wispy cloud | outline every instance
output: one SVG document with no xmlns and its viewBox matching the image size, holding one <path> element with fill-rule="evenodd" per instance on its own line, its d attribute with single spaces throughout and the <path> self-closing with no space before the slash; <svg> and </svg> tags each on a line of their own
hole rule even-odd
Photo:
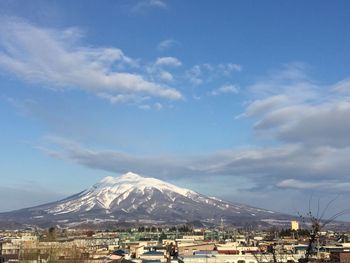
<svg viewBox="0 0 350 263">
<path fill-rule="evenodd" d="M 108 93 L 100 93 L 96 95 L 99 97 L 107 100 L 111 103 L 114 104 L 118 104 L 125 103 L 134 104 L 138 105 L 140 103 L 151 99 L 150 98 L 149 96 L 142 96 L 130 94 L 124 94 L 112 95 Z"/>
<path fill-rule="evenodd" d="M 161 110 L 163 107 L 164 106 L 160 103 L 158 102 L 154 104 L 154 106 L 157 110 Z"/>
<path fill-rule="evenodd" d="M 140 0 L 142 1 L 137 1 L 137 2 L 133 7 L 132 5 L 131 11 L 134 13 L 142 13 L 151 9 L 157 8 L 158 9 L 164 9 L 168 8 L 166 1 L 160 0 Z"/>
<path fill-rule="evenodd" d="M 218 66 L 218 70 L 222 71 L 222 75 L 223 74 L 228 76 L 235 72 L 241 72 L 242 70 L 242 66 L 238 64 L 230 63 L 226 63 L 228 64 L 219 64 Z"/>
<path fill-rule="evenodd" d="M 0 25 L 0 68 L 16 75 L 24 80 L 45 85 L 55 89 L 78 88 L 88 92 L 108 94 L 108 96 L 146 96 L 161 97 L 166 99 L 175 100 L 182 98 L 182 94 L 178 90 L 147 80 L 145 76 L 137 73 L 138 61 L 127 56 L 119 48 L 93 48 L 80 44 L 82 33 L 76 27 L 63 30 L 49 29 L 35 26 L 24 21 L 14 18 L 2 17 Z"/>
<path fill-rule="evenodd" d="M 159 73 L 159 78 L 164 81 L 166 82 L 170 82 L 174 80 L 174 79 L 173 75 L 169 72 L 164 70 L 160 70 Z"/>
<path fill-rule="evenodd" d="M 139 105 L 139 109 L 144 110 L 150 110 L 152 109 L 159 110 L 163 109 L 163 105 L 161 103 L 157 102 L 156 103 L 152 104 L 154 105 L 146 104 Z"/>
<path fill-rule="evenodd" d="M 138 109 L 145 110 L 150 110 L 151 108 L 151 106 L 147 104 L 143 104 L 138 106 L 140 108 Z"/>
<path fill-rule="evenodd" d="M 161 57 L 157 59 L 155 64 L 159 66 L 168 66 L 177 67 L 182 65 L 181 61 L 178 59 L 174 57 Z"/>
<path fill-rule="evenodd" d="M 302 143 L 309 146 L 315 146 L 346 147 L 350 147 L 350 124 L 347 120 L 350 113 L 350 96 L 339 92 L 333 87 L 340 84 L 326 86 L 318 84 L 305 74 L 305 70 L 299 65 L 291 64 L 252 85 L 249 88 L 254 99 L 248 104 L 242 116 L 244 116 L 255 119 L 254 129 L 258 134 L 271 137 L 280 141 L 288 143 Z"/>
<path fill-rule="evenodd" d="M 136 172 L 165 179 L 177 178 L 198 179 L 210 178 L 214 175 L 249 180 L 250 184 L 244 188 L 260 189 L 260 191 L 277 187 L 303 189 L 300 183 L 292 186 L 291 182 L 303 182 L 307 185 L 316 184 L 321 186 L 330 181 L 336 183 L 337 187 L 329 188 L 328 192 L 345 189 L 344 184 L 349 184 L 348 177 L 348 172 L 350 168 L 350 148 L 340 149 L 328 147 L 318 147 L 310 148 L 300 145 L 291 144 L 279 146 L 261 148 L 257 147 L 230 150 L 204 155 L 196 155 L 176 156 L 172 155 L 152 156 L 133 155 L 118 151 L 108 150 L 97 150 L 86 148 L 75 142 L 54 138 L 49 144 L 42 148 L 49 156 L 74 162 L 81 165 L 95 169 L 99 169 L 119 174 L 132 170 Z"/>
<path fill-rule="evenodd" d="M 166 39 L 162 41 L 158 44 L 157 49 L 160 51 L 164 51 L 173 47 L 179 45 L 179 42 L 173 39 Z"/>
<path fill-rule="evenodd" d="M 332 87 L 334 91 L 342 93 L 346 93 L 349 94 L 350 90 L 350 78 L 347 78 L 338 82 Z"/>
<path fill-rule="evenodd" d="M 164 58 L 159 58 L 153 63 L 148 64 L 145 68 L 145 70 L 150 77 L 152 79 L 161 83 L 169 83 L 174 81 L 175 79 L 173 70 L 177 68 L 182 64 L 181 61 L 176 58 L 172 57 L 162 57 Z M 178 72 L 180 75 L 181 73 Z"/>
<path fill-rule="evenodd" d="M 224 94 L 238 94 L 240 89 L 238 85 L 230 84 L 227 84 L 223 85 L 219 88 L 212 90 L 209 94 L 213 96 L 216 96 Z"/>
<path fill-rule="evenodd" d="M 187 79 L 194 85 L 199 85 L 213 81 L 214 79 L 223 78 L 229 78 L 231 77 L 233 73 L 242 71 L 242 66 L 238 64 L 230 63 L 223 63 L 216 65 L 214 65 L 209 63 L 205 63 L 203 64 L 199 64 L 195 65 L 187 71 Z"/>
<path fill-rule="evenodd" d="M 288 188 L 306 190 L 318 190 L 327 191 L 327 193 L 330 189 L 336 192 L 342 192 L 346 191 L 347 192 L 350 186 L 350 182 L 343 182 L 334 180 L 326 181 L 328 180 L 323 181 L 319 181 L 317 182 L 313 181 L 311 182 L 292 179 L 287 179 L 278 183 L 277 186 L 281 188 Z"/>
</svg>

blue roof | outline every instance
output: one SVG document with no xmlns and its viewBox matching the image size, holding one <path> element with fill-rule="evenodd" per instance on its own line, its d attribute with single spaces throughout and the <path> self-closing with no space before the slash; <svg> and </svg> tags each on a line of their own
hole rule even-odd
<svg viewBox="0 0 350 263">
<path fill-rule="evenodd" d="M 147 252 L 146 252 L 142 255 L 163 255 L 164 253 L 163 252 L 153 251 L 149 251 Z"/>
<path fill-rule="evenodd" d="M 214 254 L 218 254 L 218 253 L 217 251 L 205 250 L 201 250 L 193 252 L 196 254 L 194 255 L 206 255 L 211 254 L 209 255 Z"/>
</svg>

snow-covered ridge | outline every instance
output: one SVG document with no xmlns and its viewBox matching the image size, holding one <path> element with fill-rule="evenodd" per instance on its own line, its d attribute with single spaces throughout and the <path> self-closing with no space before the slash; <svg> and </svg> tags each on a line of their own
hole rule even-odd
<svg viewBox="0 0 350 263">
<path fill-rule="evenodd" d="M 271 217 L 271 211 L 252 207 L 225 201 L 214 197 L 210 197 L 154 178 L 143 177 L 131 172 L 129 172 L 118 177 L 106 177 L 88 189 L 78 194 L 57 202 L 45 208 L 46 213 L 53 216 L 66 217 L 71 217 L 82 216 L 82 218 L 89 217 L 110 218 L 126 220 L 140 220 L 147 219 L 168 221 L 172 222 L 175 220 L 212 220 L 213 218 L 220 219 L 226 216 L 230 219 L 235 216 L 256 217 Z"/>
<path fill-rule="evenodd" d="M 121 189 L 125 190 L 130 188 L 137 189 L 143 192 L 147 188 L 153 188 L 157 189 L 162 192 L 170 191 L 175 192 L 181 195 L 186 196 L 190 193 L 195 193 L 188 189 L 178 187 L 155 178 L 151 178 L 143 177 L 137 174 L 129 172 L 121 176 L 117 177 L 109 176 L 104 178 L 90 189 L 88 190 L 105 188 L 116 189 Z"/>
<path fill-rule="evenodd" d="M 111 208 L 112 203 L 118 205 L 130 196 L 130 194 L 137 192 L 141 194 L 144 194 L 146 190 L 151 191 L 158 190 L 174 201 L 174 196 L 177 194 L 185 197 L 196 194 L 196 193 L 188 189 L 182 188 L 176 186 L 154 178 L 147 178 L 131 172 L 126 173 L 126 174 L 116 177 L 109 176 L 104 178 L 90 188 L 80 194 L 79 198 L 68 201 L 58 205 L 54 208 L 48 210 L 49 213 L 60 214 L 74 212 L 78 211 L 82 209 L 86 211 L 99 207 L 107 210 Z"/>
<path fill-rule="evenodd" d="M 143 192 L 147 189 L 155 188 L 156 189 L 163 193 L 166 192 L 174 192 L 181 195 L 186 196 L 190 193 L 195 193 L 189 189 L 181 188 L 176 186 L 154 178 L 143 177 L 137 174 L 129 172 L 121 176 L 117 177 L 108 176 L 102 179 L 101 181 L 94 185 L 87 191 L 93 191 L 95 192 L 102 189 L 108 189 L 115 194 L 121 194 L 128 190 L 137 190 Z"/>
</svg>

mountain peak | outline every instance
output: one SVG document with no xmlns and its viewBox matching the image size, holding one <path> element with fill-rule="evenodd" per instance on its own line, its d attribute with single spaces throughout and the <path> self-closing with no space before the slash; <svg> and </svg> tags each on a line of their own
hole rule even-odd
<svg viewBox="0 0 350 263">
<path fill-rule="evenodd" d="M 182 222 L 200 220 L 207 222 L 219 222 L 223 218 L 231 221 L 240 220 L 255 220 L 276 218 L 280 216 L 271 211 L 223 201 L 219 199 L 209 197 L 185 188 L 178 187 L 174 185 L 158 179 L 150 177 L 143 177 L 133 172 L 129 172 L 117 177 L 108 176 L 104 178 L 99 182 L 88 189 L 77 194 L 56 202 L 22 210 L 20 213 L 23 214 L 23 222 L 30 220 L 37 222 L 39 215 L 44 225 L 49 219 L 57 222 L 61 220 L 71 223 L 78 223 L 88 219 L 106 222 L 122 222 L 142 220 L 150 220 L 156 222 Z M 16 212 L 17 218 L 19 212 Z"/>
<path fill-rule="evenodd" d="M 131 172 L 126 173 L 117 177 L 108 176 L 104 178 L 92 187 L 84 192 L 85 197 L 88 196 L 88 198 L 86 198 L 82 201 L 83 203 L 88 200 L 91 200 L 91 204 L 96 202 L 103 207 L 109 209 L 112 203 L 116 202 L 120 203 L 130 195 L 136 192 L 145 194 L 144 193 L 148 191 L 154 192 L 156 190 L 163 194 L 172 196 L 175 193 L 182 196 L 186 197 L 190 194 L 195 192 L 188 189 L 182 188 L 176 186 L 155 178 L 149 177 L 143 177 L 135 173 Z"/>
<path fill-rule="evenodd" d="M 121 179 L 138 179 L 145 178 L 135 173 L 131 172 L 128 172 L 118 177 Z"/>
<path fill-rule="evenodd" d="M 145 178 L 135 173 L 131 172 L 127 172 L 127 173 L 121 175 L 117 177 L 109 176 L 105 177 L 96 184 L 94 185 L 97 186 L 103 187 L 105 186 L 112 185 L 124 182 L 136 181 L 140 181 L 141 179 L 145 179 Z"/>
</svg>

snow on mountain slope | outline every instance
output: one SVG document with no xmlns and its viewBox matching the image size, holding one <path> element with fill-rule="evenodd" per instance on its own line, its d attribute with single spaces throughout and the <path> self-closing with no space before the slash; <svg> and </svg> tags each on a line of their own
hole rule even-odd
<svg viewBox="0 0 350 263">
<path fill-rule="evenodd" d="M 220 223 L 222 219 L 226 222 L 236 222 L 245 223 L 249 221 L 257 221 L 262 222 L 273 219 L 289 219 L 290 217 L 267 210 L 256 208 L 241 204 L 231 202 L 227 202 L 214 197 L 210 197 L 193 191 L 188 189 L 178 187 L 155 178 L 146 178 L 130 172 L 118 177 L 107 177 L 86 190 L 62 200 L 55 202 L 38 206 L 0 214 L 0 219 L 11 220 L 15 220 L 21 222 L 45 225 L 55 222 L 60 225 L 62 221 L 67 224 L 98 220 L 104 222 L 146 222 L 182 223 L 194 221 L 198 221 L 212 223 Z"/>
<path fill-rule="evenodd" d="M 148 178 L 142 177 L 134 173 L 129 172 L 119 177 L 107 177 L 83 192 L 73 198 L 69 198 L 49 207 L 45 212 L 56 215 L 62 214 L 103 210 L 108 214 L 118 211 L 130 214 L 141 211 L 146 214 L 155 213 L 161 214 L 168 209 L 180 210 L 185 214 L 199 215 L 206 212 L 199 210 L 210 210 L 222 213 L 226 211 L 236 214 L 255 216 L 258 214 L 267 213 L 273 214 L 274 212 L 233 203 L 226 202 L 219 199 L 206 196 L 187 189 L 181 188 L 176 186 L 154 178 Z M 156 208 L 161 208 L 165 211 L 156 211 Z"/>
<path fill-rule="evenodd" d="M 136 192 L 144 194 L 146 190 L 156 189 L 170 198 L 173 198 L 174 194 L 178 194 L 186 197 L 190 194 L 196 194 L 193 191 L 176 186 L 154 178 L 145 178 L 131 172 L 129 172 L 119 177 L 112 177 L 110 176 L 106 177 L 89 189 L 81 193 L 78 198 L 58 205 L 56 207 L 46 210 L 50 213 L 65 213 L 74 212 L 83 209 L 87 211 L 98 207 L 106 209 L 111 209 L 111 203 L 119 205 L 123 201 L 128 198 L 130 194 Z"/>
</svg>

